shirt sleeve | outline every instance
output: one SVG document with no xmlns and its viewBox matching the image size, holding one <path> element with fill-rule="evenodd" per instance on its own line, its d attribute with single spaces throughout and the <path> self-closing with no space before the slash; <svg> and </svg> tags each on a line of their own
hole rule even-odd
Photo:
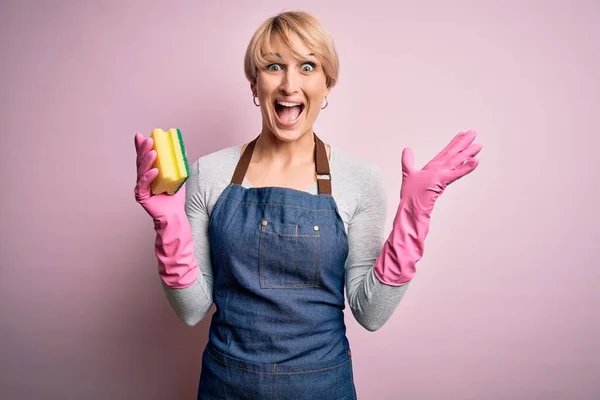
<svg viewBox="0 0 600 400">
<path fill-rule="evenodd" d="M 194 244 L 194 252 L 200 271 L 194 284 L 185 288 L 172 288 L 163 283 L 163 289 L 169 303 L 181 320 L 188 326 L 194 326 L 204 318 L 213 304 L 213 271 L 211 262 L 208 231 L 209 215 L 207 204 L 207 198 L 204 188 L 207 186 L 203 183 L 198 161 L 190 169 L 190 176 L 186 183 L 186 214 L 190 223 Z"/>
<path fill-rule="evenodd" d="M 374 331 L 382 327 L 391 316 L 402 299 L 408 287 L 408 283 L 401 286 L 393 286 L 382 283 L 374 274 L 374 264 L 383 248 L 384 238 L 383 233 L 386 216 L 387 206 L 386 191 L 381 171 L 378 166 L 372 164 L 370 172 L 362 190 L 356 211 L 349 223 L 348 230 L 349 252 L 346 262 L 346 292 L 349 305 L 355 318 L 361 326 L 370 331 Z"/>
</svg>

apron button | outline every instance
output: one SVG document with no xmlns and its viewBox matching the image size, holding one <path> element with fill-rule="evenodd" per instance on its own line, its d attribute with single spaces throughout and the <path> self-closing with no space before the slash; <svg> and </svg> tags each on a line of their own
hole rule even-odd
<svg viewBox="0 0 600 400">
<path fill-rule="evenodd" d="M 315 231 L 318 231 L 319 230 L 319 226 L 317 225 L 315 225 L 314 228 Z"/>
<path fill-rule="evenodd" d="M 265 226 L 269 223 L 265 220 L 264 220 L 261 222 L 262 226 Z"/>
</svg>

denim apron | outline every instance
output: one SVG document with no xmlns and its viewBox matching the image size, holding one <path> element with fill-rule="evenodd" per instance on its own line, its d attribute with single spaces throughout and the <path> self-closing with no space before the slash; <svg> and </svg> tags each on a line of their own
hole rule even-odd
<svg viewBox="0 0 600 400">
<path fill-rule="evenodd" d="M 211 321 L 208 343 L 203 353 L 198 399 L 207 400 L 218 399 L 337 400 L 356 399 L 349 342 L 344 321 L 344 277 L 348 243 L 342 220 L 331 192 L 331 176 L 324 143 L 315 134 L 315 161 L 319 193 L 315 195 L 302 191 L 278 187 L 246 188 L 242 185 L 258 137 L 249 144 L 238 162 L 231 181 L 215 203 L 209 225 L 211 256 L 214 274 L 213 298 L 216 308 Z"/>
</svg>

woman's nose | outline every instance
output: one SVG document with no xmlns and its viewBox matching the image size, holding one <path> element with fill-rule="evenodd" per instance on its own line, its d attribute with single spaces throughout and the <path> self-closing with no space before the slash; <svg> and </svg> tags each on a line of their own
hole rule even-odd
<svg viewBox="0 0 600 400">
<path fill-rule="evenodd" d="M 298 92 L 299 79 L 296 72 L 288 69 L 283 75 L 281 84 L 280 89 L 283 92 L 287 94 L 292 94 Z"/>
</svg>

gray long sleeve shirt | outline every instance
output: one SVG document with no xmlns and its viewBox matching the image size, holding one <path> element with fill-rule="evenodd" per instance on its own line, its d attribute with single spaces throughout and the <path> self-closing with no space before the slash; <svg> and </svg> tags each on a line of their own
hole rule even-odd
<svg viewBox="0 0 600 400">
<path fill-rule="evenodd" d="M 346 299 L 355 318 L 366 330 L 373 331 L 379 329 L 390 317 L 402 299 L 408 285 L 392 286 L 383 283 L 373 274 L 373 265 L 380 253 L 385 238 L 383 230 L 386 216 L 386 193 L 380 169 L 374 164 L 331 145 L 330 164 L 332 183 L 332 193 L 343 221 L 349 244 L 349 252 L 345 265 Z M 190 222 L 193 236 L 195 256 L 201 272 L 192 286 L 184 288 L 172 288 L 163 283 L 163 287 L 169 303 L 181 320 L 192 327 L 205 317 L 213 303 L 213 267 L 211 263 L 208 229 L 209 220 L 214 204 L 229 183 L 241 154 L 242 144 L 226 148 L 201 157 L 190 166 L 190 176 L 186 184 L 186 213 Z M 316 181 L 308 191 L 313 194 L 318 194 Z M 244 179 L 243 186 L 250 187 L 248 181 Z"/>
</svg>

